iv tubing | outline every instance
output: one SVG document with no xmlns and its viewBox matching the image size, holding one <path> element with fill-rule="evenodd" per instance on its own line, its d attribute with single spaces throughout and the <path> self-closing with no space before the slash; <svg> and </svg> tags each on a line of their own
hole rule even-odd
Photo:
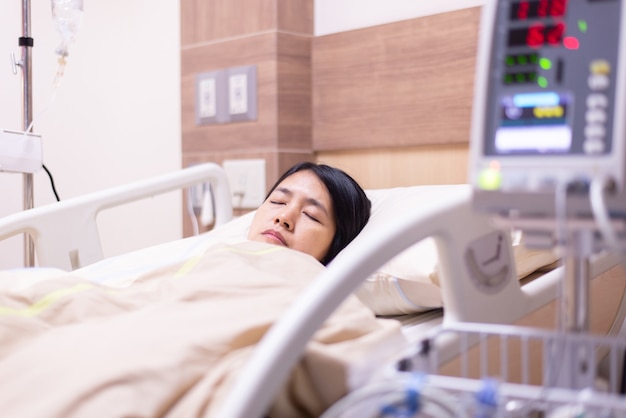
<svg viewBox="0 0 626 418">
<path fill-rule="evenodd" d="M 614 252 L 619 256 L 621 253 L 617 237 L 609 219 L 608 212 L 604 200 L 604 192 L 606 184 L 606 181 L 598 178 L 594 178 L 591 183 L 589 192 L 590 202 L 594 218 L 600 231 L 610 250 Z"/>
<path fill-rule="evenodd" d="M 185 192 L 187 196 L 187 212 L 191 222 L 193 230 L 193 235 L 195 236 L 199 235 L 199 226 L 198 222 L 197 215 L 194 210 L 191 194 L 190 190 L 189 189 Z"/>
</svg>

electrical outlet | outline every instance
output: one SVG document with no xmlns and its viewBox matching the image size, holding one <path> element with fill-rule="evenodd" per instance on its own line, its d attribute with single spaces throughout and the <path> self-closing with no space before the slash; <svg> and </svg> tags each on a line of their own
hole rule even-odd
<svg viewBox="0 0 626 418">
<path fill-rule="evenodd" d="M 238 160 L 224 160 L 223 167 L 226 172 L 231 192 L 233 208 L 240 209 L 255 209 L 263 203 L 265 197 L 266 189 L 265 160 L 261 159 L 242 159 Z"/>
<path fill-rule="evenodd" d="M 234 74 L 229 76 L 229 111 L 231 115 L 236 115 L 245 114 L 248 109 L 248 79 L 247 74 L 243 73 L 239 74 Z"/>
<path fill-rule="evenodd" d="M 198 81 L 198 114 L 200 119 L 215 117 L 217 114 L 217 95 L 216 78 L 210 77 L 212 78 L 205 78 Z"/>
<path fill-rule="evenodd" d="M 233 122 L 240 121 L 256 120 L 257 116 L 257 83 L 256 66 L 243 66 L 241 67 L 233 67 L 227 69 L 227 89 L 229 121 Z"/>
<path fill-rule="evenodd" d="M 196 121 L 197 125 L 222 123 L 229 122 L 229 117 L 227 108 L 228 99 L 226 95 L 226 70 L 219 70 L 202 73 L 196 75 L 196 101 L 195 105 Z"/>
</svg>

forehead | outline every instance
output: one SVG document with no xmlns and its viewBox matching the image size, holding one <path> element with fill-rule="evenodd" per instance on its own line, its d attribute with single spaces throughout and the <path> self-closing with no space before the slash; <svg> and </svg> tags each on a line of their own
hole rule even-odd
<svg viewBox="0 0 626 418">
<path fill-rule="evenodd" d="M 294 194 L 298 194 L 307 197 L 313 198 L 319 200 L 323 203 L 330 204 L 331 200 L 329 192 L 323 182 L 319 179 L 315 173 L 310 170 L 301 170 L 289 176 L 279 183 L 276 189 L 280 191 L 287 191 Z"/>
</svg>

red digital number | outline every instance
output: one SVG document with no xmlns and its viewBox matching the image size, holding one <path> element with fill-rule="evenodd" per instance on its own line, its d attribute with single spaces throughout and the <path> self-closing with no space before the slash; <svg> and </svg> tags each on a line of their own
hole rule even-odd
<svg viewBox="0 0 626 418">
<path fill-rule="evenodd" d="M 526 42 L 529 47 L 541 47 L 545 43 L 544 26 L 538 23 L 529 27 L 526 39 Z"/>
<path fill-rule="evenodd" d="M 546 39 L 548 44 L 553 45 L 560 45 L 563 38 L 563 35 L 565 31 L 565 24 L 561 22 L 553 26 L 548 28 L 546 32 Z"/>
<path fill-rule="evenodd" d="M 538 5 L 537 14 L 538 17 L 547 17 L 548 13 L 548 0 L 540 0 Z"/>
<path fill-rule="evenodd" d="M 549 12 L 550 16 L 555 17 L 559 17 L 564 15 L 567 5 L 567 0 L 553 0 Z"/>
<path fill-rule="evenodd" d="M 517 11 L 517 18 L 520 20 L 525 20 L 528 18 L 529 6 L 529 2 L 527 1 L 523 1 L 519 3 Z"/>
</svg>

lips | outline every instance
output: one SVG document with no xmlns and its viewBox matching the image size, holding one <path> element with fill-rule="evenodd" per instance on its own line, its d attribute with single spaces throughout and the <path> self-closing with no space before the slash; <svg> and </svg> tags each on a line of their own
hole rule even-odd
<svg viewBox="0 0 626 418">
<path fill-rule="evenodd" d="M 284 238 L 280 233 L 280 232 L 273 230 L 267 230 L 262 233 L 262 235 L 269 238 L 272 242 L 285 246 L 287 246 L 287 244 Z"/>
</svg>

